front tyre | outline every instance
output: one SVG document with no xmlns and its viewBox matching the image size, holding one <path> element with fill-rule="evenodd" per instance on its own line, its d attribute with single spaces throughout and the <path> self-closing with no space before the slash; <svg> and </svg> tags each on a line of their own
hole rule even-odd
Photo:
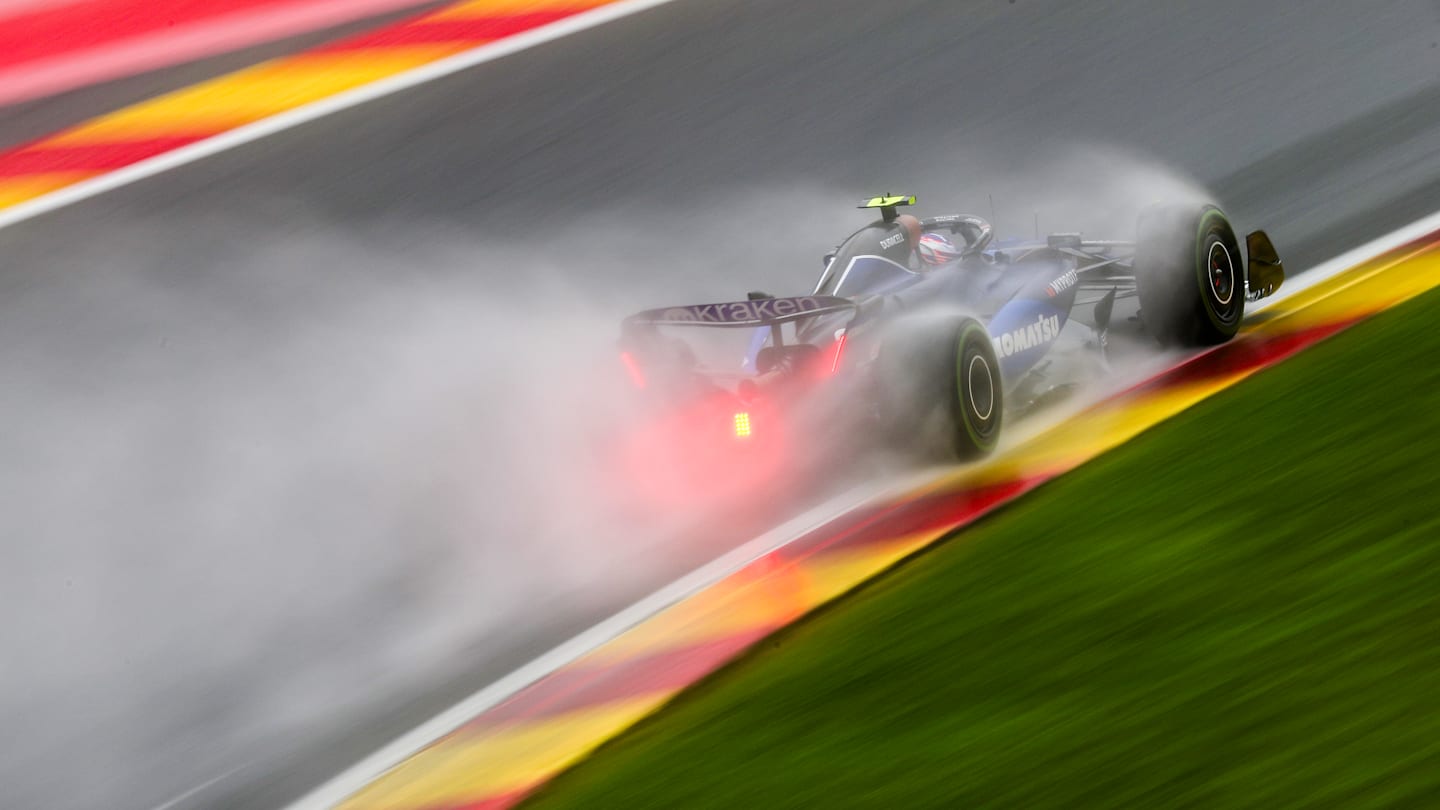
<svg viewBox="0 0 1440 810">
<path fill-rule="evenodd" d="M 1134 263 L 1141 318 L 1147 330 L 1164 345 L 1201 346 L 1226 342 L 1236 334 L 1244 314 L 1245 278 L 1239 243 L 1227 218 L 1217 207 L 1207 205 L 1197 209 L 1186 206 L 1157 207 L 1141 215 Z"/>
</svg>

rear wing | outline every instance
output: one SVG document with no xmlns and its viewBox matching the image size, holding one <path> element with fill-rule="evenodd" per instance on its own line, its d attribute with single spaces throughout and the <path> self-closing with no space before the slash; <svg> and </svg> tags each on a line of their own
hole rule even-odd
<svg viewBox="0 0 1440 810">
<path fill-rule="evenodd" d="M 848 312 L 854 315 L 858 310 L 857 303 L 845 298 L 819 295 L 787 298 L 758 298 L 742 301 L 670 307 L 643 311 L 626 318 L 624 322 L 625 327 L 671 326 L 750 327 L 773 326 L 819 316 Z"/>
</svg>

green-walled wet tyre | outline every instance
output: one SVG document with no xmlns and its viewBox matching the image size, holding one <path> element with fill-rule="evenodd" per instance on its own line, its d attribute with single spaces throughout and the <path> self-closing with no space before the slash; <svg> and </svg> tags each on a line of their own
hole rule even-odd
<svg viewBox="0 0 1440 810">
<path fill-rule="evenodd" d="M 969 317 L 943 317 L 910 324 L 894 331 L 882 348 L 877 367 L 881 396 L 880 409 L 884 428 L 893 443 L 920 451 L 924 456 L 962 460 L 978 459 L 992 453 L 999 441 L 1004 407 L 1000 368 L 990 337 L 981 322 Z"/>
<path fill-rule="evenodd" d="M 1237 333 L 1243 316 L 1246 287 L 1241 249 L 1230 222 L 1217 207 L 1208 205 L 1156 207 L 1141 214 L 1134 264 L 1141 317 L 1147 331 L 1165 345 L 1202 346 L 1226 342 Z"/>
</svg>

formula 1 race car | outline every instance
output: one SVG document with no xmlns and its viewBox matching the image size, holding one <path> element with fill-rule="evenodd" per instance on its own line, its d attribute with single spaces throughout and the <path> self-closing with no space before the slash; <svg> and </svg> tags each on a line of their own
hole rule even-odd
<svg viewBox="0 0 1440 810">
<path fill-rule="evenodd" d="M 1226 215 L 1213 205 L 1154 207 L 1141 215 L 1135 241 L 1090 240 L 1077 233 L 1057 233 L 1031 241 L 994 244 L 991 224 L 976 216 L 950 215 L 922 219 L 898 213 L 916 198 L 886 195 L 867 200 L 859 207 L 878 210 L 881 218 L 854 232 L 825 258 L 823 274 L 811 295 L 784 298 L 753 291 L 746 300 L 651 309 L 631 316 L 622 323 L 621 354 L 633 382 L 668 416 L 681 415 L 672 432 L 699 449 L 688 455 L 701 464 L 730 445 L 808 437 L 809 443 L 854 434 L 885 436 L 889 442 L 962 459 L 978 458 L 995 449 L 1007 411 L 1014 416 L 1045 397 L 1036 391 L 1036 372 L 1065 332 L 1082 332 L 1086 346 L 1103 358 L 1117 299 L 1138 299 L 1138 323 L 1151 340 L 1168 346 L 1199 346 L 1224 342 L 1237 333 L 1246 303 L 1274 293 L 1285 274 L 1270 237 L 1258 230 L 1245 237 L 1246 259 Z M 705 327 L 747 331 L 744 348 L 706 357 L 695 347 L 694 331 Z"/>
</svg>

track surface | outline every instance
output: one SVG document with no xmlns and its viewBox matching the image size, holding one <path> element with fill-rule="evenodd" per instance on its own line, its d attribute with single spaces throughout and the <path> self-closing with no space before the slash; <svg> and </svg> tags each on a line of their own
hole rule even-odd
<svg viewBox="0 0 1440 810">
<path fill-rule="evenodd" d="M 681 1 L 335 116 L 0 232 L 0 365 L 6 376 L 5 536 L 0 577 L 9 616 L 0 638 L 18 666 L 1 675 L 0 725 L 34 731 L 6 741 L 0 773 L 17 807 L 151 806 L 240 764 L 241 770 L 189 798 L 188 805 L 274 806 L 443 704 L 744 536 L 650 546 L 555 516 L 572 508 L 538 496 L 568 436 L 523 437 L 523 411 L 559 399 L 576 407 L 574 390 L 525 387 L 534 370 L 572 370 L 566 355 L 609 343 L 612 309 L 768 286 L 776 292 L 809 284 L 820 253 L 842 234 L 851 198 L 868 191 L 911 190 L 938 208 L 986 211 L 994 193 L 1001 233 L 1070 225 L 1062 217 L 1117 167 L 1141 190 L 1172 188 L 1124 156 L 1175 167 L 1209 189 L 1242 224 L 1264 223 L 1296 270 L 1435 208 L 1440 191 L 1440 13 L 1432 2 L 1372 3 L 1365 16 L 1303 4 L 1142 4 L 754 3 Z M 1056 169 L 1062 194 L 1044 195 L 1036 163 Z"/>
</svg>

